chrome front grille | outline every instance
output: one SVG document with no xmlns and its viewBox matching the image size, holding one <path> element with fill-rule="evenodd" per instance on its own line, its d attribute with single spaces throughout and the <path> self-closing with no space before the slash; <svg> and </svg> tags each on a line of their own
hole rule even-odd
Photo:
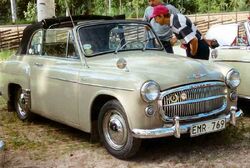
<svg viewBox="0 0 250 168">
<path fill-rule="evenodd" d="M 163 92 L 160 99 L 161 99 L 163 115 L 164 119 L 168 120 L 172 120 L 174 116 L 179 116 L 182 120 L 187 119 L 198 118 L 202 115 L 218 113 L 226 109 L 226 87 L 224 83 L 220 82 L 205 82 L 207 83 L 202 83 L 189 85 L 177 88 Z"/>
</svg>

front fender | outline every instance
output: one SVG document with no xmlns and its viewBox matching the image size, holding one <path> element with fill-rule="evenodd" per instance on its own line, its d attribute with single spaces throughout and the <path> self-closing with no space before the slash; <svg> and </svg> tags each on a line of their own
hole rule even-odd
<svg viewBox="0 0 250 168">
<path fill-rule="evenodd" d="M 162 126 L 162 122 L 163 121 L 159 120 L 159 116 L 158 111 L 155 115 L 155 116 L 150 118 L 145 115 L 145 108 L 146 108 L 148 104 L 146 103 L 141 99 L 139 91 L 135 89 L 136 90 L 102 90 L 98 91 L 91 101 L 94 102 L 95 98 L 101 95 L 105 95 L 113 97 L 119 101 L 124 109 L 128 121 L 129 127 L 132 131 L 133 128 L 154 128 L 160 126 Z M 92 106 L 92 103 L 91 104 L 89 108 L 90 110 Z"/>
</svg>

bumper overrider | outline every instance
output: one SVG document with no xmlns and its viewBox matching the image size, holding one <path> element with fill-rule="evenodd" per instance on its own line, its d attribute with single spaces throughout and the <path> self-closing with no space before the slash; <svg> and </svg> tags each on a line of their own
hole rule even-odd
<svg viewBox="0 0 250 168">
<path fill-rule="evenodd" d="M 180 138 L 181 134 L 183 134 L 190 133 L 191 129 L 192 126 L 200 123 L 209 122 L 210 120 L 208 120 L 200 122 L 194 122 L 186 124 L 182 124 L 182 126 L 179 121 L 179 117 L 175 117 L 173 126 L 168 128 L 164 127 L 163 128 L 147 129 L 133 129 L 132 132 L 133 136 L 137 138 L 141 138 L 145 139 L 150 138 L 158 138 L 162 137 L 175 136 L 176 138 Z M 243 116 L 243 114 L 242 110 L 239 109 L 238 112 L 236 107 L 231 107 L 230 112 L 229 114 L 225 115 L 226 114 L 221 115 L 216 118 L 215 119 L 221 119 L 225 119 L 225 122 L 235 126 L 236 124 L 236 120 L 241 117 Z M 212 118 L 211 121 L 214 120 Z"/>
</svg>

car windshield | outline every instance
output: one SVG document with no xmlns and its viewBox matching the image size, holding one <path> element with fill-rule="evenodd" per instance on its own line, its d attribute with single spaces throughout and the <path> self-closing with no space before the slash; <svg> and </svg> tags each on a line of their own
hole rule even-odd
<svg viewBox="0 0 250 168">
<path fill-rule="evenodd" d="M 221 25 L 214 25 L 207 31 L 206 35 L 206 39 L 216 39 L 218 42 L 220 46 L 249 46 L 250 38 L 250 27 L 249 22 L 245 22 L 244 24 L 242 23 L 237 24 L 237 23 Z"/>
<path fill-rule="evenodd" d="M 116 23 L 108 23 L 110 24 L 91 25 L 93 26 L 81 27 L 79 30 L 79 34 L 82 48 L 86 56 L 100 55 L 105 53 L 126 51 L 131 50 L 162 50 L 161 44 L 158 40 L 150 27 L 145 24 L 139 23 L 124 23 L 120 24 Z"/>
</svg>

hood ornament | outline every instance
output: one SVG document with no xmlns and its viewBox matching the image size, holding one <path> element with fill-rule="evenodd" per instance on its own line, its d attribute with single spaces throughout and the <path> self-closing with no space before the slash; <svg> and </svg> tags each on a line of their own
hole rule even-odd
<svg viewBox="0 0 250 168">
<path fill-rule="evenodd" d="M 203 74 L 201 73 L 195 73 L 193 74 L 187 78 L 190 79 L 199 79 L 208 75 L 204 73 Z"/>
</svg>

